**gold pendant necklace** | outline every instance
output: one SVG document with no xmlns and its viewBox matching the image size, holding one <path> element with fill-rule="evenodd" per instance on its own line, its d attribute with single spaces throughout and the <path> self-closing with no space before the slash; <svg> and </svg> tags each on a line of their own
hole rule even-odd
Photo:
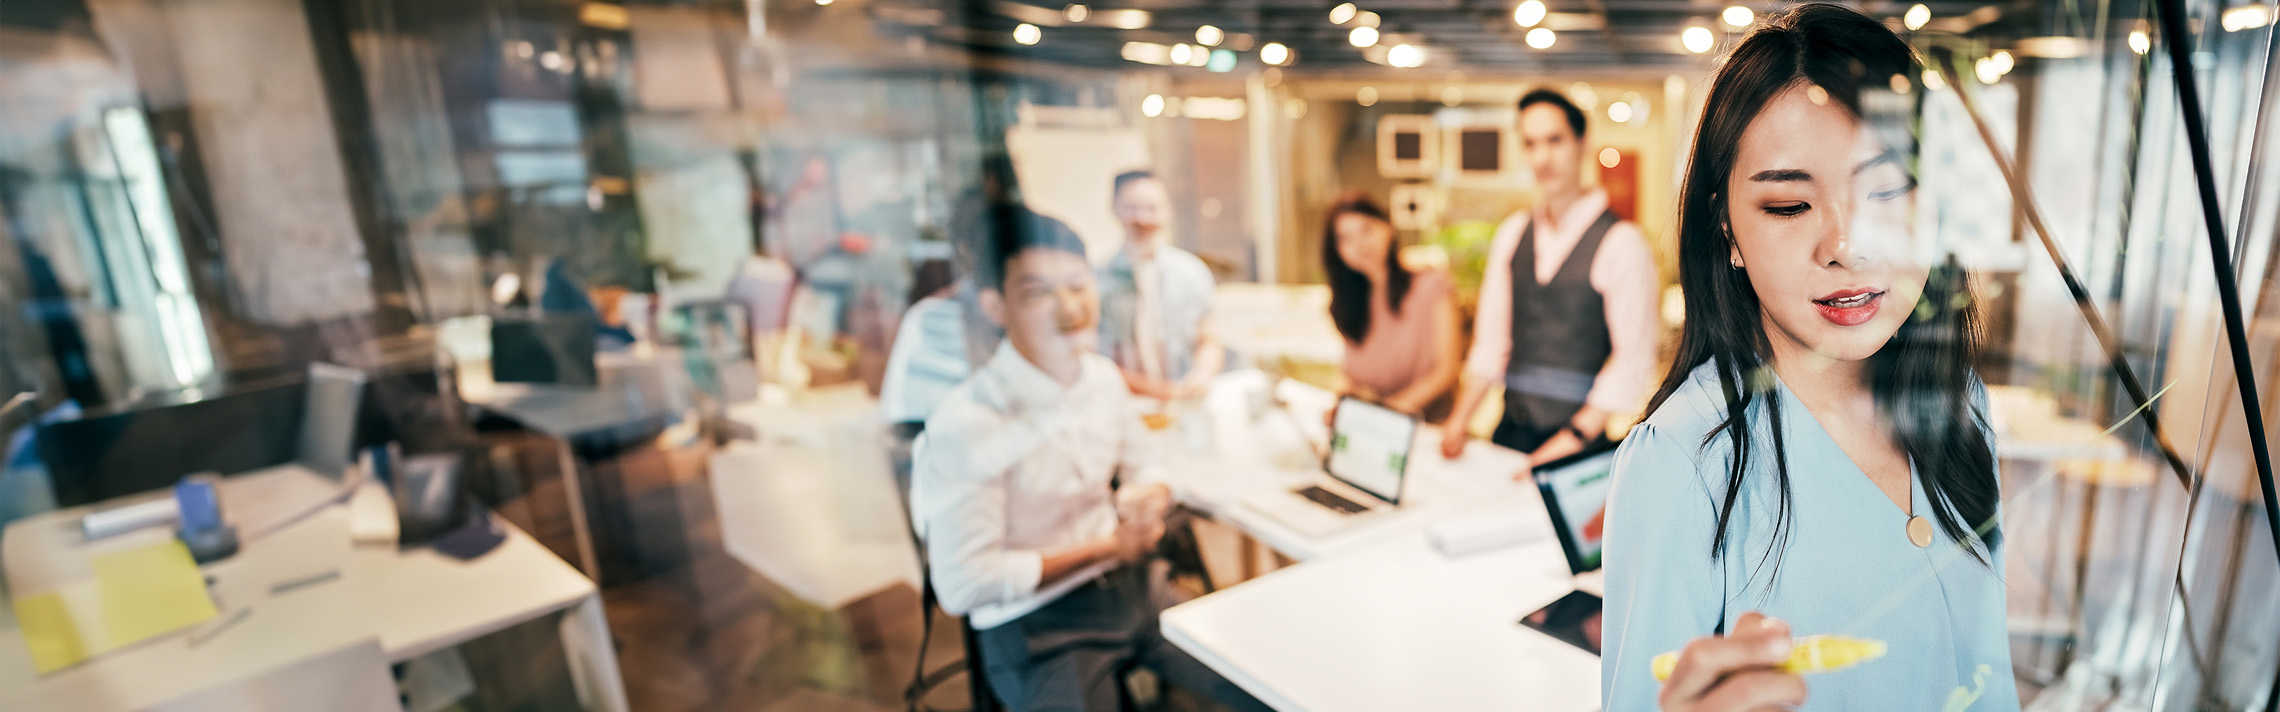
<svg viewBox="0 0 2280 712">
<path fill-rule="evenodd" d="M 1923 516 L 1910 516 L 1906 522 L 1905 529 L 1909 541 L 1918 548 L 1926 548 L 1931 544 L 1933 537 L 1933 528 L 1930 522 Z"/>
</svg>

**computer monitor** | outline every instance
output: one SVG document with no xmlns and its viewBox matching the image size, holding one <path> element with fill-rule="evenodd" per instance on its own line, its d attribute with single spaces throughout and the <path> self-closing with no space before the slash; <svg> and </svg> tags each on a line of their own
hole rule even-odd
<svg viewBox="0 0 2280 712">
<path fill-rule="evenodd" d="M 1532 472 L 1533 478 L 1538 486 L 1555 532 L 1573 572 L 1579 574 L 1601 568 L 1605 512 L 1612 483 L 1613 449 L 1601 449 L 1551 463 Z"/>
<path fill-rule="evenodd" d="M 1339 405 L 1332 425 L 1331 444 L 1325 471 L 1341 481 L 1389 503 L 1398 504 L 1417 425 L 1416 419 L 1408 415 L 1353 398 L 1344 398 Z"/>
<path fill-rule="evenodd" d="M 296 459 L 301 465 L 326 476 L 338 478 L 345 473 L 354 456 L 354 441 L 366 377 L 362 371 L 332 364 L 319 362 L 309 365 L 302 421 Z"/>
</svg>

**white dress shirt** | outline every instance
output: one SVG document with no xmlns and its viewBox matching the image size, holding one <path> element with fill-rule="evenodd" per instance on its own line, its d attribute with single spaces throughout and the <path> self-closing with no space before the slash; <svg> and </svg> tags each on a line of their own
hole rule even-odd
<svg viewBox="0 0 2280 712">
<path fill-rule="evenodd" d="M 1122 467 L 1125 486 L 1156 479 L 1141 468 L 1143 427 L 1117 367 L 1103 356 L 1086 356 L 1077 383 L 1065 387 L 1022 357 L 1009 342 L 1001 344 L 988 363 L 936 405 L 915 460 L 911 497 L 914 524 L 924 540 L 933 583 L 941 605 L 953 615 L 968 615 L 976 629 L 992 628 L 1026 615 L 1115 566 L 1102 562 L 1041 589 L 1042 558 L 1113 534 L 1118 522 L 1111 480 Z"/>
<path fill-rule="evenodd" d="M 1658 276 L 1649 247 L 1636 225 L 1620 220 L 1604 236 L 1587 274 L 1591 285 L 1601 296 L 1611 351 L 1583 402 L 1611 413 L 1639 412 L 1656 383 L 1657 348 L 1660 332 Z M 1526 227 L 1534 223 L 1535 280 L 1540 284 L 1551 281 L 1583 236 L 1609 204 L 1605 192 L 1594 189 L 1580 198 L 1561 215 L 1551 216 L 1542 207 L 1513 214 L 1499 225 L 1492 241 L 1478 299 L 1472 347 L 1466 360 L 1465 373 L 1481 382 L 1503 383 L 1512 341 L 1512 262 Z"/>
<path fill-rule="evenodd" d="M 1184 379 L 1194 360 L 1197 342 L 1202 339 L 1216 282 L 1208 266 L 1192 253 L 1166 243 L 1156 247 L 1153 259 L 1139 260 L 1130 244 L 1101 268 L 1102 302 L 1102 351 L 1123 362 L 1122 366 L 1162 379 Z"/>
</svg>

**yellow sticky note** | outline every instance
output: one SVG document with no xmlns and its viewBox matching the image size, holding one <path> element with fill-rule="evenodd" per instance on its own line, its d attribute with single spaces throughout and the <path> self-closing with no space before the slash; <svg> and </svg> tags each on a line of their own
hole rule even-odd
<svg viewBox="0 0 2280 712">
<path fill-rule="evenodd" d="M 74 664 L 87 657 L 86 647 L 71 619 L 63 597 L 56 592 L 17 597 L 14 603 L 14 612 L 28 648 L 36 672 L 42 674 Z"/>
<path fill-rule="evenodd" d="M 99 554 L 91 561 L 100 602 L 100 618 L 105 634 L 105 648 L 121 647 L 210 619 L 217 613 L 193 559 L 182 542 L 170 538 L 161 542 Z"/>
</svg>

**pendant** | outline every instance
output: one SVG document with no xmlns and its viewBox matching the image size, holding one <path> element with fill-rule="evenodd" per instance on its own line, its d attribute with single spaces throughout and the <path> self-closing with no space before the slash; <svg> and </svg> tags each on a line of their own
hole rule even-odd
<svg viewBox="0 0 2280 712">
<path fill-rule="evenodd" d="M 1933 527 L 1927 519 L 1921 516 L 1912 516 L 1907 520 L 1905 528 L 1907 537 L 1912 544 L 1919 548 L 1927 548 L 1933 540 Z"/>
</svg>

